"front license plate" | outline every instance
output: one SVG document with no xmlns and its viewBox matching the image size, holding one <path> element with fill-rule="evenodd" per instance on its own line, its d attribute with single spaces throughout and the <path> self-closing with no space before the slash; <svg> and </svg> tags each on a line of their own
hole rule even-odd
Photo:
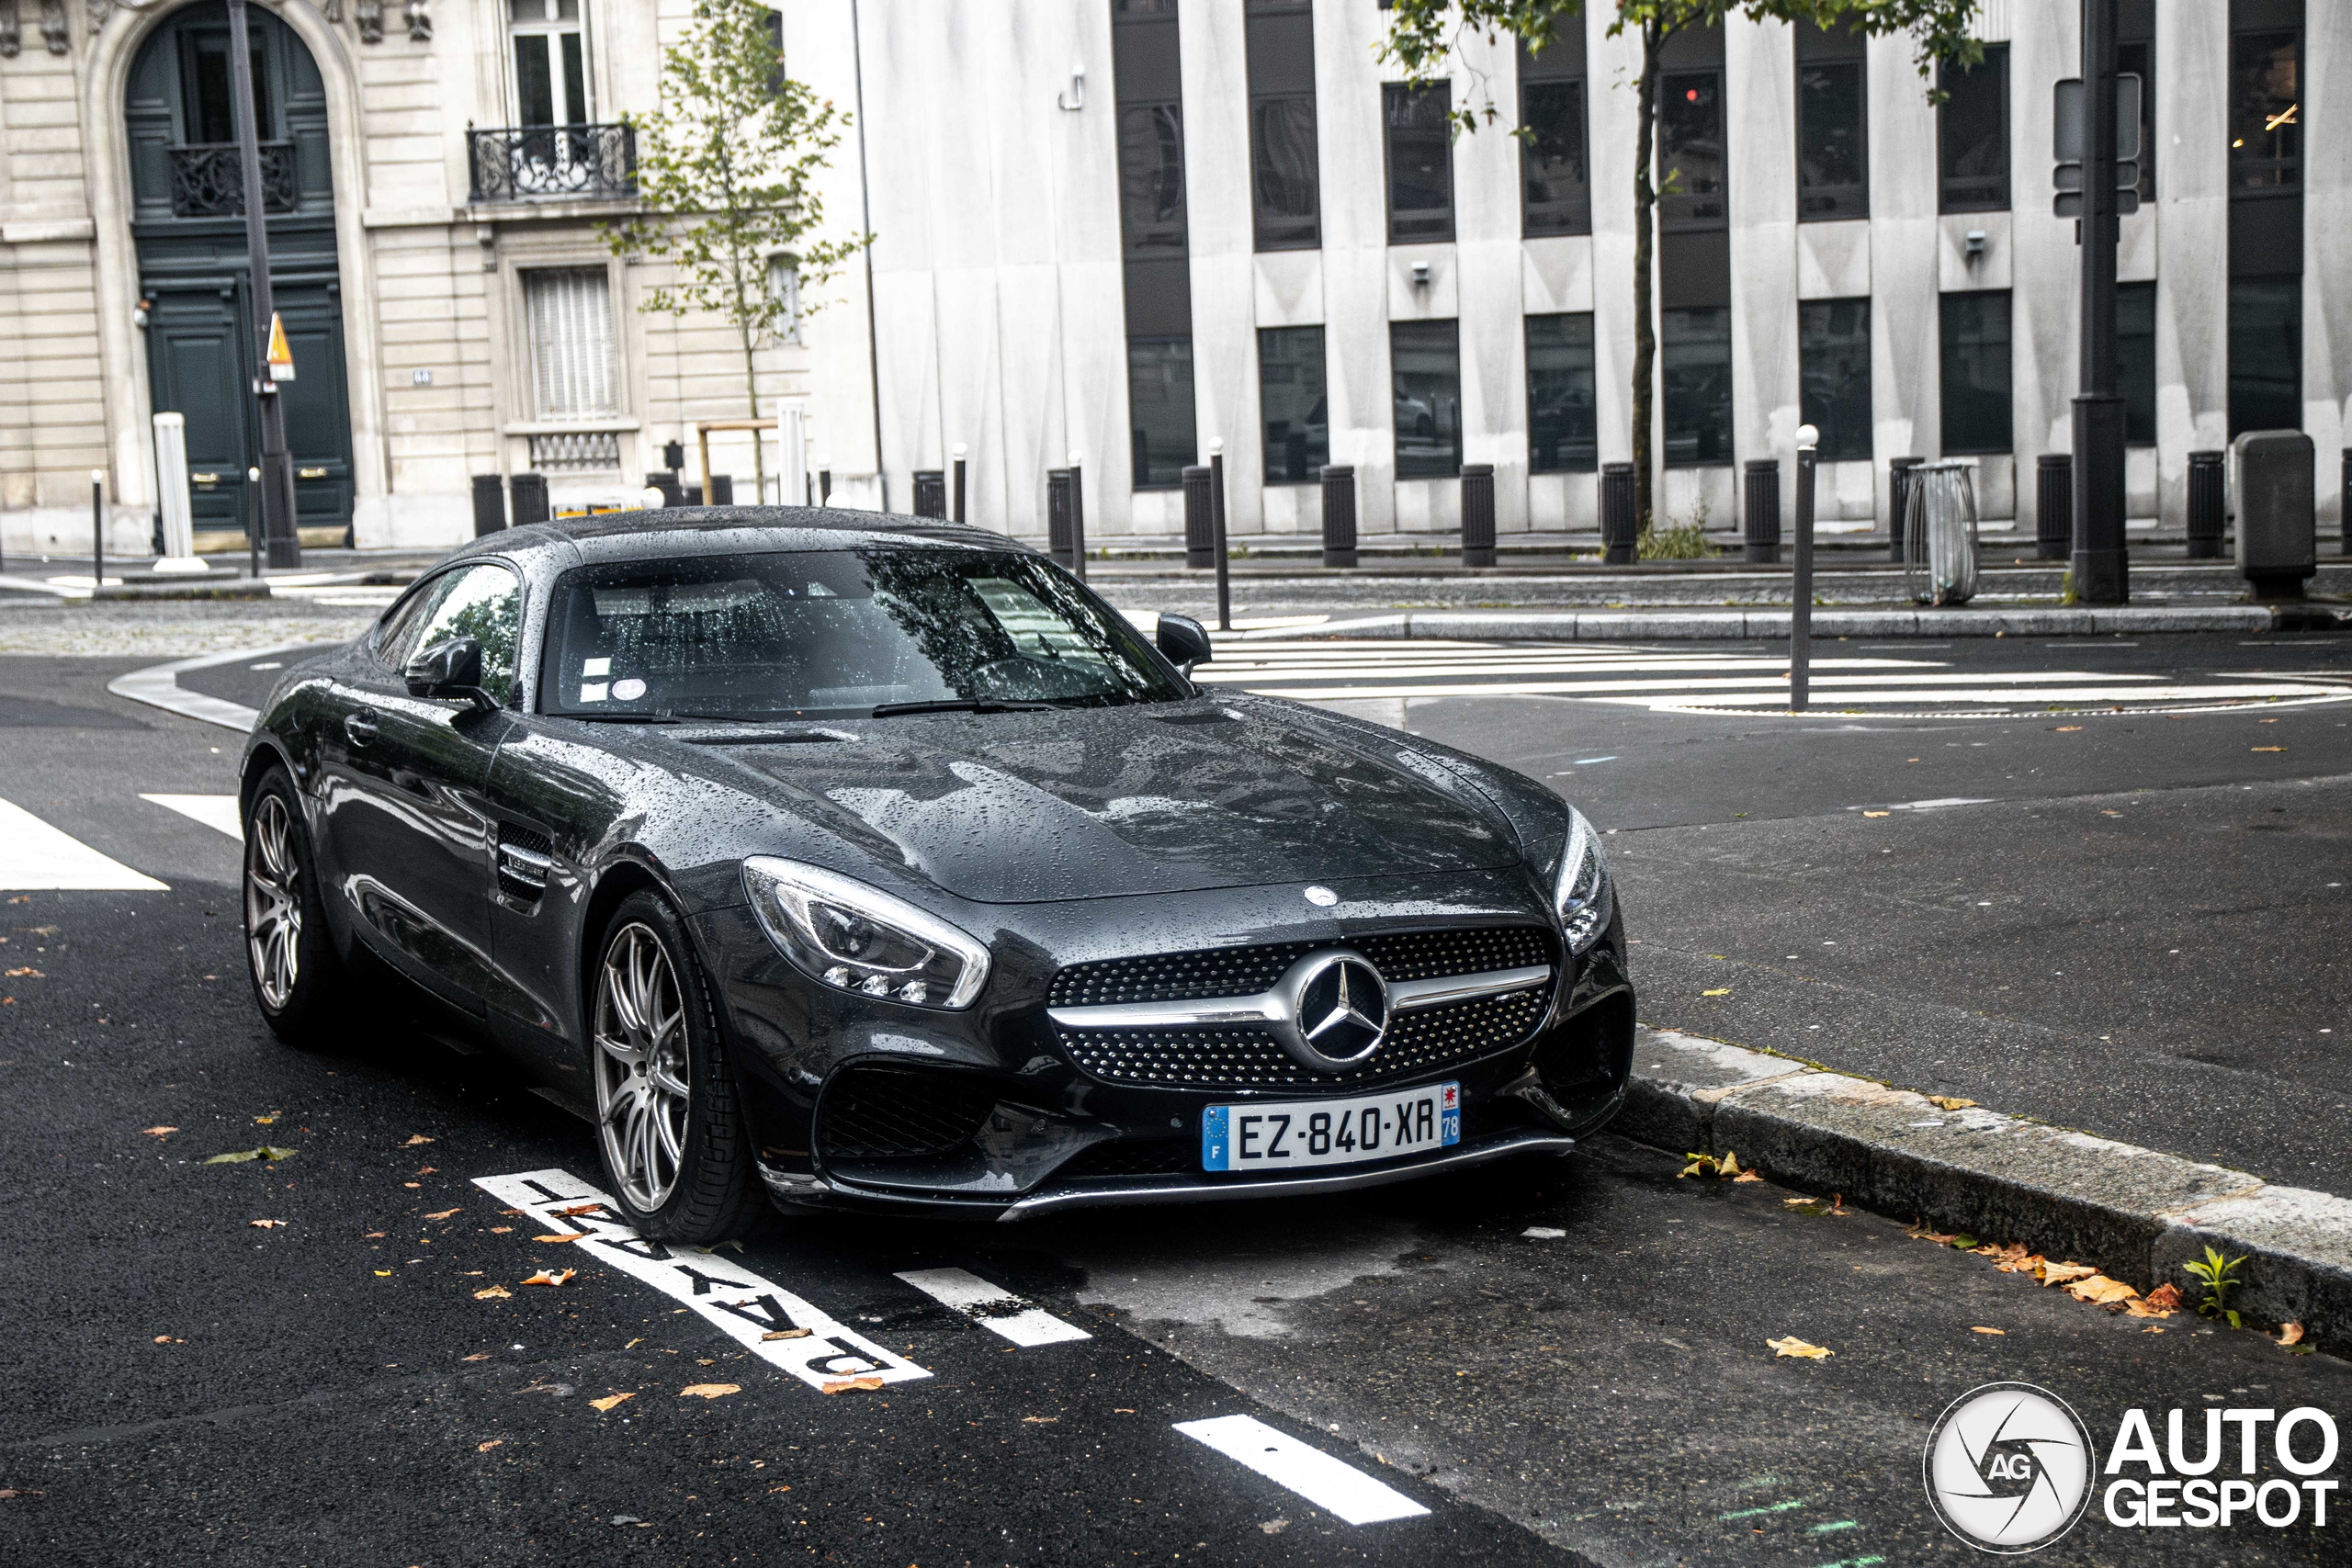
<svg viewBox="0 0 2352 1568">
<path fill-rule="evenodd" d="M 1211 1106 L 1203 1116 L 1202 1168 L 1210 1171 L 1275 1171 L 1300 1168 L 1337 1166 L 1427 1151 L 1459 1144 L 1460 1136 L 1459 1085 L 1449 1083 L 1348 1100 Z"/>
</svg>

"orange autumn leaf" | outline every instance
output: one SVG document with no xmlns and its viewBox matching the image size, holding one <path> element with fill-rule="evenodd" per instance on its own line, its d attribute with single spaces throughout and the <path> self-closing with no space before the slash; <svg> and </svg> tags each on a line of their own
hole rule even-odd
<svg viewBox="0 0 2352 1568">
<path fill-rule="evenodd" d="M 567 1269 L 552 1272 L 543 1270 L 521 1281 L 526 1287 L 534 1285 L 554 1287 L 561 1286 L 576 1275 L 577 1269 Z"/>
<path fill-rule="evenodd" d="M 608 1412 L 622 1403 L 635 1397 L 635 1393 L 624 1392 L 592 1400 L 588 1403 L 600 1412 Z"/>
<path fill-rule="evenodd" d="M 434 1138 L 421 1134 L 413 1134 L 400 1146 L 406 1147 L 414 1147 L 435 1141 Z"/>
<path fill-rule="evenodd" d="M 2277 1342 L 2283 1348 L 2295 1346 L 2302 1342 L 2305 1333 L 2304 1325 L 2299 1322 L 2290 1322 L 2282 1325 L 2280 1336 Z"/>
<path fill-rule="evenodd" d="M 1828 1348 L 1809 1344 L 1791 1335 L 1778 1340 L 1767 1340 L 1767 1345 L 1775 1351 L 1777 1357 L 1815 1359 L 1825 1359 L 1836 1353 Z"/>
<path fill-rule="evenodd" d="M 461 1212 L 461 1206 L 426 1213 L 422 1217 L 435 1221 L 445 1220 Z"/>
<path fill-rule="evenodd" d="M 493 1285 L 473 1292 L 475 1300 L 511 1299 L 511 1292 L 503 1286 Z"/>
<path fill-rule="evenodd" d="M 878 1376 L 862 1376 L 854 1378 L 829 1381 L 820 1386 L 820 1392 L 829 1395 L 838 1394 L 845 1392 L 879 1390 L 885 1386 L 885 1380 Z"/>
<path fill-rule="evenodd" d="M 163 1137 L 180 1130 L 174 1126 L 163 1125 L 157 1125 L 141 1130 L 147 1135 Z"/>
<path fill-rule="evenodd" d="M 740 1392 L 740 1385 L 732 1383 L 698 1383 L 684 1387 L 680 1392 L 680 1397 L 695 1396 L 712 1400 Z"/>
</svg>

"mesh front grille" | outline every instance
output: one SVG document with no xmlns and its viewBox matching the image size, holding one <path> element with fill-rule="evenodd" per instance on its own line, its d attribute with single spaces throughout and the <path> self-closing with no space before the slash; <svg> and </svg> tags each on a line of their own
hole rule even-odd
<svg viewBox="0 0 2352 1568">
<path fill-rule="evenodd" d="M 1133 1139 L 1101 1142 L 1080 1152 L 1053 1172 L 1055 1179 L 1123 1179 L 1196 1173 L 1200 1170 L 1201 1150 L 1196 1139 Z"/>
<path fill-rule="evenodd" d="M 1157 1031 L 1059 1029 L 1057 1038 L 1073 1063 L 1091 1076 L 1107 1082 L 1159 1086 L 1338 1090 L 1356 1089 L 1464 1062 L 1521 1043 L 1542 1021 L 1549 986 L 1502 996 L 1478 998 L 1396 1015 L 1386 1036 L 1368 1062 L 1347 1073 L 1329 1076 L 1307 1069 L 1283 1053 L 1270 1032 L 1259 1028 L 1184 1028 Z"/>
<path fill-rule="evenodd" d="M 819 1131 L 822 1152 L 830 1158 L 900 1158 L 936 1156 L 954 1150 L 970 1139 L 996 1102 L 997 1095 L 989 1086 L 962 1075 L 918 1072 L 890 1068 L 853 1067 L 844 1071 L 829 1089 L 822 1102 Z"/>
<path fill-rule="evenodd" d="M 1468 974 L 1549 964 L 1551 945 L 1538 927 L 1514 926 L 1380 934 L 1324 944 L 1299 942 L 1117 959 L 1069 966 L 1057 974 L 1048 995 L 1051 1007 L 1065 1007 L 1249 996 L 1268 989 L 1294 962 L 1321 945 L 1349 946 L 1364 954 L 1391 981 Z"/>
</svg>

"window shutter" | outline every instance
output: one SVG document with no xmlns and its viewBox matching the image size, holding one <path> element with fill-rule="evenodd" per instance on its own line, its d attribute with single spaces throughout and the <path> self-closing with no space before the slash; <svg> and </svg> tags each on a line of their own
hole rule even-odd
<svg viewBox="0 0 2352 1568">
<path fill-rule="evenodd" d="M 525 277 L 537 418 L 609 415 L 616 412 L 613 335 L 608 274 L 600 266 L 531 271 Z"/>
</svg>

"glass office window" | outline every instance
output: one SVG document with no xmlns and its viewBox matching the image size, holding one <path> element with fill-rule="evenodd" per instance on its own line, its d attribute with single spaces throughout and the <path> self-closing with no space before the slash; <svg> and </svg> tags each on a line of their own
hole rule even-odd
<svg viewBox="0 0 2352 1568">
<path fill-rule="evenodd" d="M 1729 308 L 1717 306 L 1672 309 L 1661 310 L 1661 357 L 1666 462 L 1670 466 L 1726 464 L 1732 461 L 1732 354 Z"/>
<path fill-rule="evenodd" d="M 1389 243 L 1450 242 L 1453 237 L 1449 83 L 1439 83 L 1419 87 L 1400 83 L 1383 85 L 1386 151 Z"/>
<path fill-rule="evenodd" d="M 1797 72 L 1798 161 L 1798 214 L 1801 220 L 1826 220 L 1868 217 L 1866 63 L 1860 59 L 1800 62 Z"/>
<path fill-rule="evenodd" d="M 1524 235 L 1582 234 L 1590 232 L 1589 174 L 1587 156 L 1584 83 L 1579 80 L 1522 82 L 1521 88 L 1521 151 Z"/>
<path fill-rule="evenodd" d="M 1448 320 L 1396 322 L 1390 324 L 1396 478 L 1438 478 L 1458 476 L 1462 461 L 1461 384 L 1457 321 Z"/>
<path fill-rule="evenodd" d="M 2228 287 L 2228 419 L 2231 437 L 2249 430 L 2300 429 L 2302 416 L 2301 384 L 2302 278 L 2296 276 L 2233 278 Z"/>
<path fill-rule="evenodd" d="M 1244 19 L 1250 99 L 1255 249 L 1261 251 L 1316 247 L 1319 243 L 1319 171 L 1314 86 L 1313 19 L 1308 0 L 1248 0 Z"/>
<path fill-rule="evenodd" d="M 1329 460 L 1329 424 L 1323 327 L 1260 329 L 1259 337 L 1264 482 L 1270 485 L 1315 481 Z"/>
<path fill-rule="evenodd" d="M 2119 388 L 2126 402 L 2126 444 L 2147 446 L 2156 442 L 2155 283 L 2120 283 L 2117 288 L 2118 361 Z"/>
<path fill-rule="evenodd" d="M 1588 312 L 1530 315 L 1526 320 L 1531 471 L 1538 473 L 1596 470 L 1597 446 L 1593 317 Z"/>
<path fill-rule="evenodd" d="M 1183 468 L 1197 462 L 1192 343 L 1189 337 L 1131 338 L 1128 344 L 1133 484 L 1136 490 L 1179 487 Z"/>
<path fill-rule="evenodd" d="M 2012 452 L 2012 371 L 2009 292 L 1944 293 L 1940 298 L 1941 451 L 1947 457 Z"/>
<path fill-rule="evenodd" d="M 1871 410 L 1871 302 L 1867 298 L 1801 302 L 1800 308 L 1801 423 L 1815 425 L 1819 434 L 1817 456 L 1822 461 L 1867 460 L 1873 457 Z"/>
<path fill-rule="evenodd" d="M 1671 227 L 1718 227 L 1726 221 L 1725 164 L 1721 73 L 1711 71 L 1674 73 L 1662 77 L 1658 109 L 1659 164 L 1664 173 L 1659 201 L 1660 223 Z"/>
<path fill-rule="evenodd" d="M 2004 209 L 2010 206 L 2010 180 L 2007 45 L 1986 44 L 1983 61 L 1973 68 L 1943 67 L 1939 81 L 1947 96 L 1939 112 L 1939 147 L 1941 211 L 1948 212 Z"/>
</svg>

